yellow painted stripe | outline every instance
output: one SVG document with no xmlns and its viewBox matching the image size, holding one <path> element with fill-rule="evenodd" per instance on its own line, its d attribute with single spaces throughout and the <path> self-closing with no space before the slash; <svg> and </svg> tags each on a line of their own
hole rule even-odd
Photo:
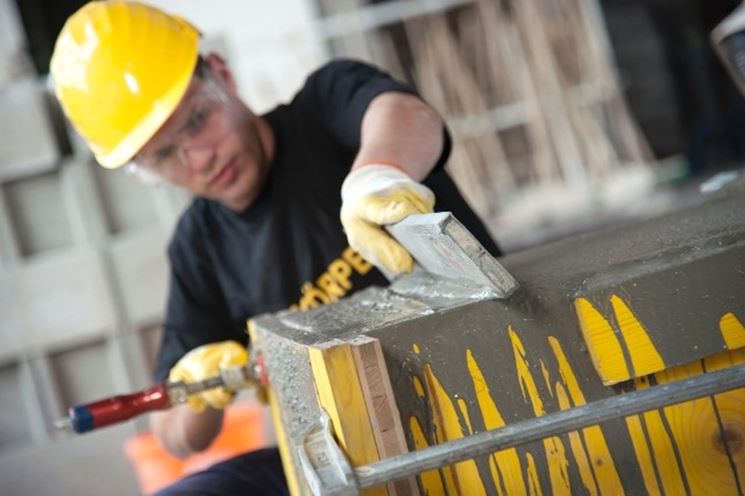
<svg viewBox="0 0 745 496">
<path fill-rule="evenodd" d="M 336 437 L 354 467 L 371 463 L 379 460 L 378 450 L 362 392 L 351 346 L 345 342 L 321 348 L 309 348 L 308 353 L 320 406 L 325 409 L 331 420 Z M 385 496 L 389 493 L 383 485 L 363 491 L 365 495 Z"/>
<path fill-rule="evenodd" d="M 539 358 L 539 363 L 544 380 L 545 383 L 550 395 L 553 396 L 553 388 L 551 387 L 551 383 L 550 374 L 543 360 Z"/>
<path fill-rule="evenodd" d="M 498 470 L 497 465 L 496 457 L 494 455 L 490 455 L 488 459 L 489 469 L 494 483 L 497 491 L 498 496 L 502 496 L 503 494 L 501 482 L 501 477 Z"/>
<path fill-rule="evenodd" d="M 729 350 L 733 350 L 738 348 L 745 347 L 745 327 L 737 318 L 734 314 L 730 312 L 722 316 L 720 320 L 720 330 L 725 343 Z"/>
<path fill-rule="evenodd" d="M 525 349 L 520 338 L 511 325 L 508 325 L 508 332 L 512 345 L 515 362 L 516 370 L 523 397 L 526 401 L 530 401 L 535 416 L 539 417 L 546 414 L 542 399 L 539 394 L 527 361 Z"/>
<path fill-rule="evenodd" d="M 736 493 L 736 480 L 730 460 L 721 444 L 717 442 L 721 434 L 720 426 L 712 399 L 708 397 L 662 408 L 676 445 L 690 491 L 692 495 L 719 495 Z M 701 375 L 704 371 L 700 360 L 689 364 L 680 366 L 655 374 L 658 384 L 662 384 Z"/>
<path fill-rule="evenodd" d="M 490 393 L 488 384 L 470 348 L 466 354 L 468 368 L 472 381 L 475 393 L 486 429 L 491 430 L 503 427 L 505 423 Z M 519 456 L 515 448 L 496 452 L 494 456 L 506 491 L 510 496 L 527 494 Z M 499 488 L 499 478 L 494 478 L 495 483 Z"/>
<path fill-rule="evenodd" d="M 672 442 L 666 431 L 659 412 L 658 411 L 646 412 L 643 417 L 649 433 L 650 441 L 664 490 L 666 494 L 679 495 L 687 494 L 685 488 L 683 481 L 683 475 L 679 469 Z"/>
<path fill-rule="evenodd" d="M 606 318 L 586 298 L 580 297 L 574 300 L 574 304 L 580 328 L 588 348 L 591 359 L 604 385 L 611 385 L 626 380 L 631 377 L 620 343 L 612 327 Z"/>
<path fill-rule="evenodd" d="M 587 491 L 591 495 L 598 495 L 598 490 L 594 478 L 591 466 L 579 435 L 576 430 L 568 433 L 570 442 L 570 446 L 579 470 L 581 479 Z M 556 385 L 556 396 L 561 410 L 566 410 L 572 408 L 563 385 L 557 382 Z"/>
<path fill-rule="evenodd" d="M 415 390 L 416 393 L 418 397 L 423 398 L 425 395 L 425 391 L 423 385 L 421 381 L 418 377 L 414 376 L 413 379 L 413 383 Z"/>
<path fill-rule="evenodd" d="M 723 440 L 729 440 L 728 444 L 730 459 L 736 470 L 740 485 L 740 491 L 745 494 L 745 441 L 745 394 L 745 387 L 727 392 L 714 395 L 715 404 L 725 431 L 717 440 L 724 447 Z M 713 371 L 745 363 L 745 347 L 732 351 L 722 352 L 705 359 L 705 367 L 707 371 Z"/>
<path fill-rule="evenodd" d="M 646 375 L 659 371 L 664 370 L 666 366 L 661 356 L 649 336 L 645 328 L 622 299 L 616 295 L 612 295 L 610 299 L 620 331 L 623 337 L 630 358 L 632 363 L 633 373 L 635 377 Z"/>
<path fill-rule="evenodd" d="M 582 430 L 584 441 L 588 451 L 596 481 L 601 494 L 624 494 L 624 489 L 602 430 L 599 426 L 592 426 Z M 558 340 L 554 336 L 549 336 L 548 341 L 557 361 L 560 376 L 566 385 L 571 403 L 575 406 L 585 405 L 586 401 L 575 374 Z"/>
<path fill-rule="evenodd" d="M 457 403 L 463 419 L 466 425 L 467 429 L 469 435 L 473 434 L 473 430 L 468 410 L 467 405 L 464 399 L 458 397 Z"/>
<path fill-rule="evenodd" d="M 430 403 L 438 443 L 451 440 L 463 438 L 463 430 L 459 421 L 457 411 L 450 396 L 441 384 L 428 363 L 424 367 L 425 379 L 430 396 Z M 447 467 L 443 469 L 447 489 L 449 494 L 485 495 L 486 492 L 475 462 L 470 459 Z"/>
<path fill-rule="evenodd" d="M 681 495 L 686 494 L 685 488 L 680 470 L 678 466 L 672 441 L 668 435 L 664 425 L 659 411 L 655 410 L 643 413 L 643 421 L 646 426 L 652 451 L 664 492 L 667 495 Z M 650 386 L 647 378 L 641 378 L 635 381 L 635 385 L 636 389 L 645 389 Z"/>
<path fill-rule="evenodd" d="M 510 324 L 508 331 L 513 349 L 518 378 L 524 398 L 530 402 L 536 417 L 544 416 L 546 412 L 528 364 L 524 347 L 519 337 Z M 563 444 L 559 437 L 543 439 L 544 448 L 546 455 L 553 495 L 571 494 L 571 488 L 568 473 L 568 462 Z"/>
<path fill-rule="evenodd" d="M 657 479 L 655 472 L 654 465 L 646 438 L 641 424 L 641 420 L 639 416 L 626 417 L 626 423 L 632 443 L 642 474 L 646 490 L 650 496 L 657 496 L 661 494 Z"/>
<path fill-rule="evenodd" d="M 552 495 L 570 495 L 572 494 L 568 471 L 568 461 L 563 443 L 559 437 L 545 438 L 543 444 L 546 452 L 552 491 Z"/>
<path fill-rule="evenodd" d="M 445 489 L 440 474 L 438 470 L 432 470 L 422 473 L 418 476 L 426 495 L 433 496 L 445 495 Z M 429 446 L 429 445 L 417 418 L 412 415 L 409 422 L 410 431 L 416 450 L 420 450 Z"/>
<path fill-rule="evenodd" d="M 542 496 L 542 490 L 539 479 L 536 466 L 535 461 L 531 453 L 527 453 L 526 456 L 527 469 L 529 484 L 529 496 Z"/>
</svg>

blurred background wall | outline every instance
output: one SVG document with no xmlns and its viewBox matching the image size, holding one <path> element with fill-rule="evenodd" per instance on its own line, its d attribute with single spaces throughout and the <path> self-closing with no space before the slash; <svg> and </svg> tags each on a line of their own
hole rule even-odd
<svg viewBox="0 0 745 496">
<path fill-rule="evenodd" d="M 651 215 L 682 203 L 676 193 L 722 169 L 742 166 L 744 105 L 715 58 L 707 38 L 712 27 L 739 3 L 735 0 L 396 0 L 277 0 L 270 2 L 159 0 L 151 2 L 191 20 L 203 33 L 203 48 L 223 53 L 236 74 L 242 96 L 259 112 L 290 98 L 308 73 L 332 56 L 356 57 L 373 62 L 413 85 L 447 120 L 456 145 L 448 167 L 465 195 L 506 249 L 513 250 L 613 221 Z M 94 165 L 89 152 L 63 120 L 48 90 L 46 75 L 54 40 L 65 18 L 85 2 L 78 0 L 0 0 L 0 377 L 0 487 L 4 495 L 79 494 L 136 494 L 139 486 L 121 447 L 126 440 L 147 428 L 144 419 L 80 437 L 54 431 L 52 423 L 70 405 L 141 388 L 148 384 L 158 343 L 167 282 L 166 244 L 187 196 L 166 187 L 149 188 L 120 172 L 104 171 Z"/>
</svg>

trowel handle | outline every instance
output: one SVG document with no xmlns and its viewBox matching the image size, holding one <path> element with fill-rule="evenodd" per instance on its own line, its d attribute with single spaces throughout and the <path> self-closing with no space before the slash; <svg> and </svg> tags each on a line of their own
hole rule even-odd
<svg viewBox="0 0 745 496">
<path fill-rule="evenodd" d="M 84 433 L 95 429 L 127 420 L 143 413 L 169 408 L 171 403 L 166 383 L 162 383 L 131 394 L 115 396 L 89 403 L 77 405 L 69 408 L 66 423 L 77 433 Z"/>
</svg>

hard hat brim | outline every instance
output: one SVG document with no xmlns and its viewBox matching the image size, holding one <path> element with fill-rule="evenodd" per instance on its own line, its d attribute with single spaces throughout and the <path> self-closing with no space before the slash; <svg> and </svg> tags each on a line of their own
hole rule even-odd
<svg viewBox="0 0 745 496">
<path fill-rule="evenodd" d="M 92 150 L 98 163 L 106 169 L 117 169 L 130 161 L 158 131 L 174 112 L 183 98 L 192 80 L 194 66 L 190 71 L 186 71 L 177 79 L 172 87 L 153 104 L 152 112 L 137 126 L 114 148 L 106 153 L 99 153 L 96 149 Z M 194 57 L 194 65 L 195 67 L 198 57 Z"/>
</svg>

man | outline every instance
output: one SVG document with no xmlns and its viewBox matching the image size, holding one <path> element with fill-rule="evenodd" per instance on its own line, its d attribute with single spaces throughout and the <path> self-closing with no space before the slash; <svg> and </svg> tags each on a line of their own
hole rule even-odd
<svg viewBox="0 0 745 496">
<path fill-rule="evenodd" d="M 407 87 L 374 68 L 354 61 L 335 61 L 312 73 L 292 101 L 258 117 L 239 99 L 231 71 L 217 54 L 198 55 L 198 33 L 188 22 L 139 3 L 114 1 L 89 3 L 70 18 L 58 38 L 51 66 L 55 90 L 68 118 L 87 141 L 101 165 L 110 169 L 125 165 L 190 191 L 196 198 L 180 220 L 170 245 L 171 284 L 161 349 L 154 379 L 193 381 L 216 374 L 220 368 L 247 362 L 245 321 L 253 316 L 290 307 L 304 309 L 333 301 L 361 288 L 388 282 L 368 261 L 395 274 L 412 270 L 411 256 L 381 228 L 414 213 L 432 212 L 437 195 L 437 209 L 452 211 L 495 256 L 499 251 L 443 169 L 451 144 L 441 118 Z M 232 459 L 177 484 L 162 494 L 280 494 L 286 491 L 276 450 L 265 450 Z M 181 457 L 206 448 L 221 429 L 222 409 L 231 399 L 231 392 L 217 390 L 192 397 L 188 404 L 152 415 L 152 430 L 167 450 Z"/>
</svg>

